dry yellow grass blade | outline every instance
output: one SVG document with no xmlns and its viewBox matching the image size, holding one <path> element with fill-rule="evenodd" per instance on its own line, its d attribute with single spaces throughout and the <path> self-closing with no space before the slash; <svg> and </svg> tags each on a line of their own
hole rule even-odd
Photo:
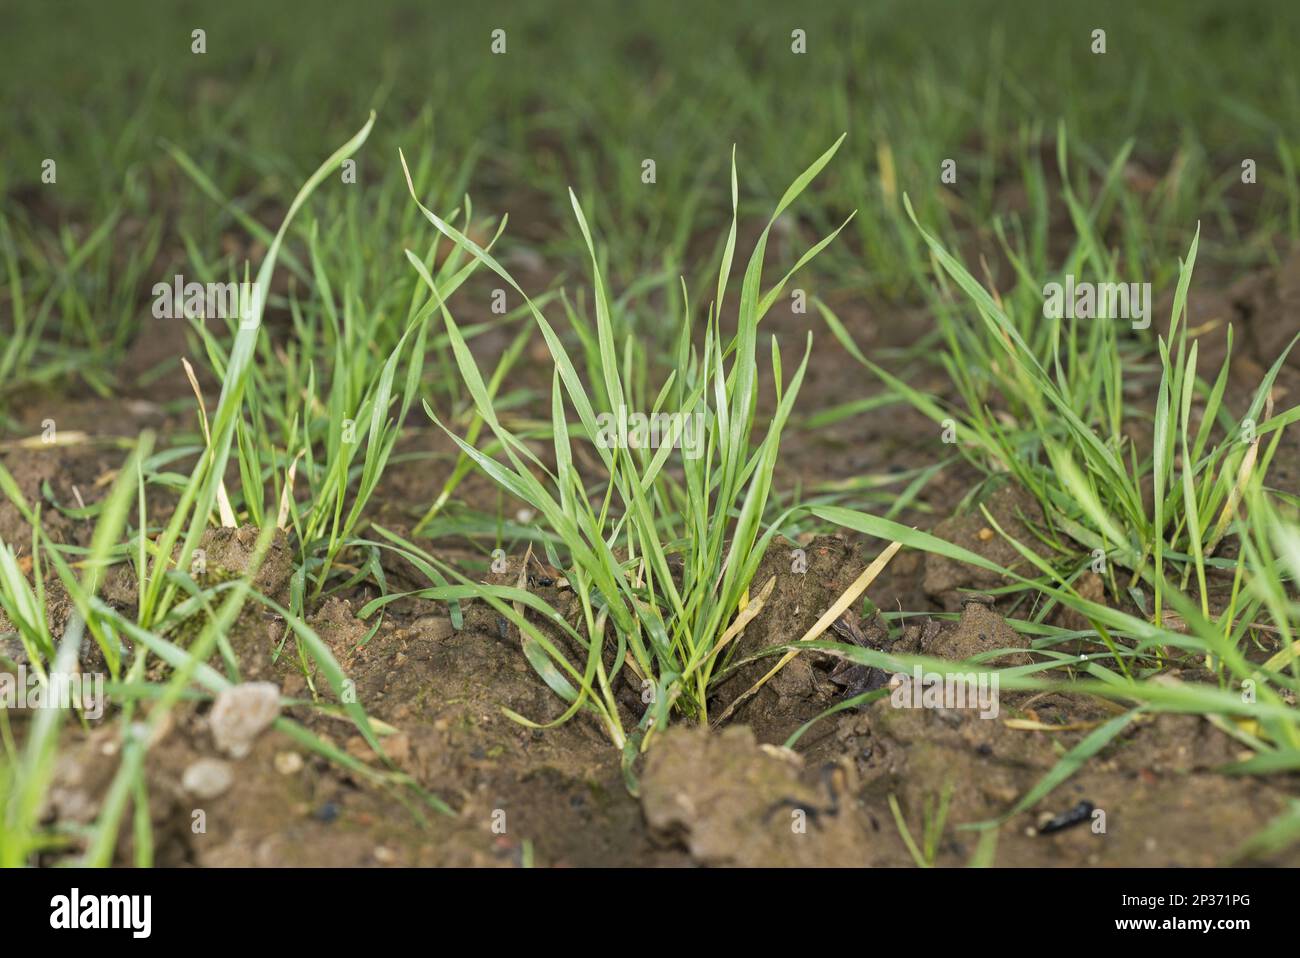
<svg viewBox="0 0 1300 958">
<path fill-rule="evenodd" d="M 185 357 L 181 357 L 182 364 L 190 384 L 199 404 L 200 412 L 200 420 L 210 459 L 212 459 L 211 440 L 205 403 L 192 366 Z M 238 524 L 225 487 L 223 478 L 219 484 L 217 492 L 218 507 L 223 527 L 236 528 Z"/>
<path fill-rule="evenodd" d="M 211 446 L 211 439 L 205 403 L 192 366 L 185 357 L 181 357 L 183 367 L 199 405 L 200 411 L 200 421 L 206 445 Z"/>
<path fill-rule="evenodd" d="M 1069 722 L 1062 724 L 1052 724 L 1030 719 L 1013 719 L 1004 719 L 1004 726 L 1014 730 L 1056 732 L 1089 730 L 1099 726 L 1104 723 L 1100 721 L 1083 721 Z"/>
<path fill-rule="evenodd" d="M 0 444 L 0 450 L 5 451 L 20 449 L 38 449 L 49 446 L 67 446 L 78 445 L 86 442 L 90 439 L 85 432 L 74 430 L 57 430 L 48 438 L 43 434 L 15 440 L 10 440 Z"/>
<path fill-rule="evenodd" d="M 761 610 L 773 590 L 776 580 L 776 576 L 771 576 L 755 599 L 747 599 L 745 605 L 731 625 L 723 634 L 709 655 L 704 664 L 712 661 L 745 627 Z"/>
<path fill-rule="evenodd" d="M 858 598 L 888 564 L 903 544 L 895 540 L 873 561 L 855 581 L 798 641 L 802 642 L 813 641 L 826 631 Z M 734 700 L 712 724 L 716 726 L 725 721 L 737 707 L 754 695 L 765 684 L 798 654 L 799 649 L 792 649 L 785 654 L 776 665 L 751 687 Z"/>
<path fill-rule="evenodd" d="M 1231 520 L 1236 516 L 1237 510 L 1247 484 L 1252 476 L 1257 457 L 1259 443 L 1257 438 L 1248 448 L 1239 467 L 1235 483 L 1230 491 L 1228 499 L 1223 508 L 1211 538 L 1205 550 L 1205 555 L 1213 555 L 1224 536 Z M 1271 390 L 1265 401 L 1264 420 L 1272 417 L 1274 404 Z"/>
<path fill-rule="evenodd" d="M 877 147 L 877 157 L 879 172 L 879 180 L 882 196 L 891 210 L 897 210 L 897 182 L 894 159 L 891 147 L 887 141 L 881 141 Z"/>
<path fill-rule="evenodd" d="M 287 531 L 292 501 L 292 492 L 296 475 L 296 465 L 304 453 L 300 451 L 295 457 L 287 471 L 285 484 L 282 489 L 277 516 L 277 528 Z"/>
</svg>

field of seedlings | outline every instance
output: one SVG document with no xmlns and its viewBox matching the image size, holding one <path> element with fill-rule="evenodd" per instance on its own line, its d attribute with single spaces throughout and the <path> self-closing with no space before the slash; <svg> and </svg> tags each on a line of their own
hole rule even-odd
<svg viewBox="0 0 1300 958">
<path fill-rule="evenodd" d="M 405 3 L 12 3 L 0 20 L 0 866 L 34 866 L 1158 866 L 1300 865 L 1300 105 L 1296 3 L 971 3 Z"/>
</svg>

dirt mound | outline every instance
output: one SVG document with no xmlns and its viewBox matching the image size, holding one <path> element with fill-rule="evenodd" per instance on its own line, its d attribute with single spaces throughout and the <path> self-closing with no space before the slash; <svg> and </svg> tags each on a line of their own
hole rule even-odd
<svg viewBox="0 0 1300 958">
<path fill-rule="evenodd" d="M 740 663 L 769 648 L 799 640 L 870 563 L 855 546 L 836 536 L 821 536 L 802 547 L 783 539 L 772 542 L 751 584 L 751 596 L 759 594 L 769 579 L 775 577 L 775 585 L 761 612 L 735 641 L 729 663 Z M 731 720 L 751 725 L 760 742 L 780 743 L 801 724 L 828 707 L 843 690 L 829 681 L 831 659 L 810 652 L 795 657 L 753 697 L 739 706 Z M 738 667 L 716 685 L 709 712 L 716 716 L 775 665 L 779 657 L 767 656 Z"/>
<path fill-rule="evenodd" d="M 680 727 L 668 730 L 651 749 L 642 780 L 642 804 L 647 822 L 659 840 L 685 847 L 696 864 L 719 866 L 804 867 L 814 866 L 849 867 L 869 863 L 872 826 L 831 774 L 809 777 L 800 758 L 791 751 L 757 743 L 752 730 L 737 725 L 716 735 L 703 728 Z"/>
</svg>

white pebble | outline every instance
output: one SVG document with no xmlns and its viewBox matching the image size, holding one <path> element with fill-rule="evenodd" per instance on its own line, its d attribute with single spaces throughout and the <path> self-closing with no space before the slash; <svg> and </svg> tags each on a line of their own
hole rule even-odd
<svg viewBox="0 0 1300 958">
<path fill-rule="evenodd" d="M 233 782 L 233 772 L 229 764 L 218 759 L 202 758 L 188 766 L 182 776 L 182 786 L 189 792 L 197 797 L 205 799 L 213 798 L 225 792 Z"/>
<path fill-rule="evenodd" d="M 208 720 L 214 741 L 218 749 L 235 758 L 242 758 L 248 754 L 256 737 L 279 716 L 280 689 L 271 682 L 250 682 L 232 686 L 219 693 Z"/>
</svg>

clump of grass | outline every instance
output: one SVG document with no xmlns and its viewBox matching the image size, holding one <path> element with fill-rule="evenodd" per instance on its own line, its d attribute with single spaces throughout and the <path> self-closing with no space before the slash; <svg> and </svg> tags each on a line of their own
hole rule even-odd
<svg viewBox="0 0 1300 958">
<path fill-rule="evenodd" d="M 346 676 L 326 644 L 302 619 L 300 593 L 295 614 L 251 587 L 278 527 L 263 517 L 250 563 L 238 576 L 221 569 L 194 579 L 190 561 L 202 535 L 219 512 L 226 517 L 223 475 L 233 447 L 241 458 L 250 454 L 236 439 L 262 316 L 237 331 L 233 346 L 220 365 L 223 386 L 213 422 L 190 476 L 179 484 L 179 500 L 165 529 L 150 537 L 145 494 L 147 463 L 159 466 L 163 460 L 152 457 L 153 433 L 142 433 L 98 512 L 88 550 L 55 543 L 42 527 L 39 510 L 28 504 L 10 473 L 0 465 L 0 488 L 33 528 L 33 586 L 28 583 L 8 543 L 0 542 L 0 603 L 18 628 L 33 669 L 75 672 L 81 637 L 88 631 L 96 640 L 109 670 L 122 756 L 97 818 L 85 836 L 84 865 L 110 865 L 128 806 L 134 802 L 133 824 L 137 865 L 151 865 L 153 848 L 144 771 L 148 747 L 172 708 L 184 697 L 193 697 L 192 684 L 213 695 L 241 679 L 225 638 L 248 601 L 257 601 L 280 614 L 297 640 L 302 660 L 323 675 L 345 714 L 377 755 L 384 753 L 363 705 L 347 692 Z M 71 840 L 39 824 L 45 795 L 51 783 L 63 710 L 46 708 L 33 717 L 21 749 L 3 715 L 5 762 L 0 764 L 0 865 L 23 865 L 44 851 L 65 852 Z M 369 443 L 361 472 L 363 503 L 392 447 L 394 427 L 386 419 L 402 338 L 361 401 L 370 421 Z M 274 726 L 303 746 L 376 783 L 417 793 L 426 807 L 449 813 L 447 806 L 398 771 L 373 769 L 284 716 Z M 365 141 L 374 117 L 363 129 L 323 164 L 299 191 L 259 270 L 257 282 L 263 292 L 268 289 L 278 250 L 293 216 L 319 182 Z M 136 567 L 138 595 L 135 622 L 97 596 L 108 566 L 130 559 Z M 57 643 L 44 616 L 42 556 L 58 575 L 76 611 Z M 171 669 L 161 684 L 145 680 L 150 655 Z M 341 465 L 329 463 L 325 470 L 340 482 L 349 474 L 350 455 Z M 220 649 L 229 675 L 223 675 L 206 663 Z M 126 535 L 132 498 L 137 506 L 138 528 Z M 325 566 L 343 542 L 344 531 L 325 551 Z M 339 523 L 341 497 L 326 497 Z M 142 702 L 152 703 L 144 719 L 136 716 Z M 419 375 L 408 372 L 408 394 Z M 258 474 L 241 459 L 242 474 Z"/>
<path fill-rule="evenodd" d="M 1196 379 L 1196 342 L 1188 346 L 1183 314 L 1197 241 L 1182 267 L 1170 330 L 1177 350 L 1158 340 L 1161 371 L 1151 456 L 1142 459 L 1125 439 L 1103 437 L 1069 401 L 1070 386 L 1064 365 L 1055 362 L 1053 376 L 1032 353 L 998 301 L 923 230 L 940 267 L 971 297 L 991 342 L 1001 344 L 1002 376 L 1016 384 L 1014 398 L 1034 412 L 1030 424 L 1015 431 L 999 427 L 986 409 L 951 410 L 869 363 L 828 309 L 825 316 L 850 351 L 937 422 L 960 415 L 976 462 L 989 470 L 999 465 L 1038 497 L 1047 520 L 1039 538 L 1055 546 L 1046 557 L 1006 532 L 986 507 L 980 506 L 986 521 L 1024 560 L 1017 570 L 932 535 L 877 516 L 836 506 L 813 506 L 812 514 L 836 524 L 996 573 L 1041 604 L 1033 620 L 1013 621 L 1014 627 L 1034 637 L 1035 664 L 997 670 L 1002 688 L 1068 691 L 1126 703 L 1139 711 L 1177 711 L 1203 715 L 1254 753 L 1228 772 L 1259 773 L 1300 768 L 1300 712 L 1293 705 L 1300 683 L 1295 637 L 1300 544 L 1293 507 L 1268 489 L 1264 479 L 1284 427 L 1300 415 L 1296 409 L 1272 416 L 1269 390 L 1283 357 L 1269 371 L 1247 410 L 1254 442 L 1242 441 L 1245 430 L 1222 408 L 1227 363 L 1211 387 Z M 1030 793 L 990 827 L 1043 797 L 1118 733 L 1137 712 L 1130 712 L 1090 736 Z M 1087 547 L 1097 547 L 1110 562 L 1129 571 L 1114 605 L 1085 598 L 1075 588 L 1078 575 L 1089 568 Z M 898 671 L 924 661 L 927 668 L 952 666 L 825 643 L 827 651 L 852 661 Z M 1205 662 L 1201 681 L 1166 681 L 1160 676 L 1173 652 Z M 1092 632 L 1077 633 L 1045 623 L 1057 606 L 1076 611 L 1092 624 Z M 1060 653 L 1053 646 L 1082 639 L 1097 645 L 1082 656 Z M 1231 537 L 1238 551 L 1232 560 L 1211 558 L 1216 548 Z M 1199 394 L 1204 410 L 1199 430 L 1191 430 L 1191 406 Z M 1280 649 L 1264 662 L 1255 653 L 1264 639 Z M 1155 490 L 1151 512 L 1142 508 L 1144 483 Z M 1209 573 L 1217 573 L 1218 601 L 1210 603 Z M 1216 422 L 1224 427 L 1224 439 L 1213 444 L 1210 430 Z M 1100 351 L 1099 362 L 1117 362 L 1115 355 Z M 1148 586 L 1155 602 L 1148 602 L 1138 585 Z"/>
<path fill-rule="evenodd" d="M 1228 353 L 1212 384 L 1198 378 L 1198 342 L 1189 339 L 1184 315 L 1199 239 L 1199 230 L 1180 268 L 1168 337 L 1158 337 L 1159 381 L 1148 446 L 1134 442 L 1132 432 L 1145 426 L 1126 400 L 1121 380 L 1135 361 L 1121 350 L 1114 320 L 1043 321 L 1037 283 L 1028 277 L 1007 299 L 989 292 L 940 242 L 917 224 L 943 280 L 950 280 L 966 297 L 979 321 L 972 327 L 953 308 L 939 311 L 948 349 L 942 357 L 961 402 L 952 406 L 923 393 L 862 355 L 832 311 L 819 302 L 824 319 L 853 356 L 877 374 L 891 390 L 942 427 L 954 429 L 959 453 L 991 477 L 1009 477 L 1037 500 L 1046 519 L 1037 534 L 1056 557 L 1056 565 L 1078 573 L 1101 566 L 1112 597 L 1133 601 L 1159 620 L 1165 606 L 1166 577 L 1173 577 L 1184 589 L 1195 575 L 1203 615 L 1209 612 L 1207 569 L 1233 570 L 1236 561 L 1215 556 L 1229 533 L 1234 513 L 1252 479 L 1264 480 L 1283 427 L 1300 416 L 1299 406 L 1273 416 L 1272 387 L 1290 348 L 1279 356 L 1257 387 L 1247 410 L 1237 419 L 1224 404 L 1233 339 L 1228 329 Z M 1095 263 L 1103 282 L 1118 280 L 1114 264 L 1102 253 L 1082 206 L 1066 188 L 1068 201 L 1084 234 L 1072 263 Z M 1193 428 L 1192 412 L 1199 397 L 1199 423 Z"/>
<path fill-rule="evenodd" d="M 317 219 L 307 229 L 307 260 L 285 254 L 293 276 L 308 292 L 272 302 L 288 311 L 292 335 L 258 337 L 235 434 L 240 483 L 230 494 L 231 512 L 259 527 L 272 521 L 293 534 L 300 574 L 294 609 L 301 612 L 300 598 L 315 599 L 337 584 L 330 581 L 342 551 L 350 545 L 382 474 L 391 459 L 401 427 L 421 385 L 427 356 L 445 357 L 446 337 L 430 336 L 429 321 L 438 307 L 417 278 L 406 288 L 387 275 L 392 266 L 356 256 L 358 248 L 384 246 L 389 230 L 413 228 L 407 216 L 386 205 L 367 224 L 366 236 L 321 230 Z M 439 235 L 420 259 L 447 297 L 479 267 L 457 247 L 446 253 Z M 169 151 L 197 185 L 264 243 L 274 242 L 270 233 L 228 199 L 183 151 L 173 146 Z M 224 339 L 197 317 L 190 320 L 211 371 L 223 382 L 232 357 Z M 470 338 L 497 325 L 486 322 L 466 332 Z M 416 172 L 423 182 L 435 181 L 427 165 Z M 468 224 L 474 212 L 467 199 L 462 209 Z M 239 330 L 232 316 L 227 332 L 236 338 Z M 405 311 L 404 323 L 392 322 L 397 311 Z M 305 498 L 294 486 L 306 486 Z M 451 381 L 444 375 L 433 386 Z"/>
<path fill-rule="evenodd" d="M 814 505 L 811 512 L 823 520 L 996 573 L 1031 601 L 1032 617 L 1011 624 L 1032 639 L 1035 663 L 992 671 L 978 661 L 960 667 L 996 672 L 1004 690 L 1050 690 L 1105 698 L 1130 709 L 1093 731 L 1012 807 L 995 820 L 963 826 L 991 831 L 1056 788 L 1142 713 L 1169 711 L 1201 715 L 1250 751 L 1250 757 L 1222 771 L 1234 774 L 1260 774 L 1300 769 L 1300 674 L 1295 637 L 1300 577 L 1300 532 L 1292 499 L 1269 488 L 1266 477 L 1285 427 L 1300 417 L 1300 406 L 1275 414 L 1272 388 L 1290 347 L 1274 361 L 1239 417 L 1231 413 L 1225 398 L 1232 344 L 1213 381 L 1198 377 L 1198 345 L 1187 330 L 1186 309 L 1200 230 L 1180 266 L 1168 334 L 1156 337 L 1155 409 L 1144 417 L 1125 399 L 1121 377 L 1143 363 L 1141 340 L 1120 342 L 1113 319 L 1043 324 L 1038 283 L 1014 254 L 1022 283 L 1006 297 L 988 291 L 938 240 L 916 223 L 940 279 L 942 307 L 938 312 L 947 350 L 940 358 L 952 379 L 959 401 L 951 405 L 916 389 L 863 356 L 831 309 L 819 303 L 826 322 L 850 353 L 884 380 L 890 390 L 942 426 L 955 426 L 959 453 L 990 476 L 1011 479 L 1037 499 L 1045 520 L 1029 525 L 1037 540 L 1030 544 L 1012 537 L 982 505 L 985 520 L 1022 560 L 1012 569 L 938 537 L 868 513 L 832 505 Z M 1067 202 L 1082 237 L 1066 271 L 1090 264 L 1101 281 L 1117 280 L 1117 264 L 1099 245 L 1090 211 L 1065 186 Z M 915 665 L 952 669 L 952 664 L 829 643 L 815 643 L 835 656 L 897 672 Z M 1294 814 L 1281 816 L 1245 848 L 1277 850 L 1300 838 Z M 1092 601 L 1076 590 L 1078 576 L 1101 565 L 1111 601 Z M 1047 623 L 1056 608 L 1072 609 L 1091 624 L 1091 631 L 1070 631 Z M 1171 660 L 1204 666 L 1199 675 L 1173 680 L 1163 674 Z M 1066 641 L 1092 643 L 1084 654 L 1064 654 L 1055 647 Z M 949 283 L 964 296 L 968 312 L 955 305 Z M 1149 430 L 1150 445 L 1133 442 L 1141 428 Z"/>
<path fill-rule="evenodd" d="M 676 712 L 706 723 L 711 680 L 740 627 L 759 609 L 766 594 L 748 595 L 755 572 L 771 539 L 789 511 L 763 527 L 781 435 L 804 377 L 812 336 L 794 373 L 786 381 L 780 350 L 773 339 L 770 360 L 777 407 L 764 427 L 756 428 L 758 325 L 793 274 L 832 240 L 834 232 L 808 250 L 776 285 L 762 292 L 762 265 L 773 224 L 835 154 L 839 140 L 799 176 L 782 197 L 756 244 L 741 282 L 735 335 L 725 339 L 720 320 L 736 247 L 738 189 L 734 161 L 731 176 L 733 214 L 701 345 L 693 342 L 685 289 L 674 354 L 675 366 L 646 408 L 640 408 L 627 374 L 629 352 L 620 353 L 610 299 L 591 231 L 575 194 L 569 196 L 591 261 L 598 379 L 585 384 L 562 338 L 499 262 L 460 231 L 421 205 L 432 224 L 523 295 L 554 360 L 550 429 L 555 467 L 550 467 L 498 417 L 489 391 L 449 309 L 442 308 L 447 335 L 477 414 L 490 430 L 505 461 L 486 453 L 448 429 L 460 449 L 505 491 L 529 505 L 552 535 L 541 546 L 581 604 L 581 619 L 574 627 L 554 607 L 524 588 L 473 583 L 458 571 L 390 533 L 389 542 L 442 579 L 459 581 L 420 592 L 428 598 L 485 600 L 520 630 L 525 654 L 539 675 L 568 705 L 555 725 L 585 709 L 597 715 L 617 747 L 631 744 L 614 693 L 619 672 L 649 705 L 642 723 L 642 744 Z M 618 416 L 621 410 L 674 415 L 658 449 L 601 441 L 603 415 Z M 574 446 L 590 442 L 600 476 L 589 486 L 576 468 Z M 702 433 L 691 437 L 700 455 L 673 456 L 688 420 L 703 423 Z M 511 717 L 532 727 L 540 723 L 511 711 Z M 407 254 L 423 277 L 420 261 Z M 565 649 L 579 650 L 573 661 Z"/>
</svg>

